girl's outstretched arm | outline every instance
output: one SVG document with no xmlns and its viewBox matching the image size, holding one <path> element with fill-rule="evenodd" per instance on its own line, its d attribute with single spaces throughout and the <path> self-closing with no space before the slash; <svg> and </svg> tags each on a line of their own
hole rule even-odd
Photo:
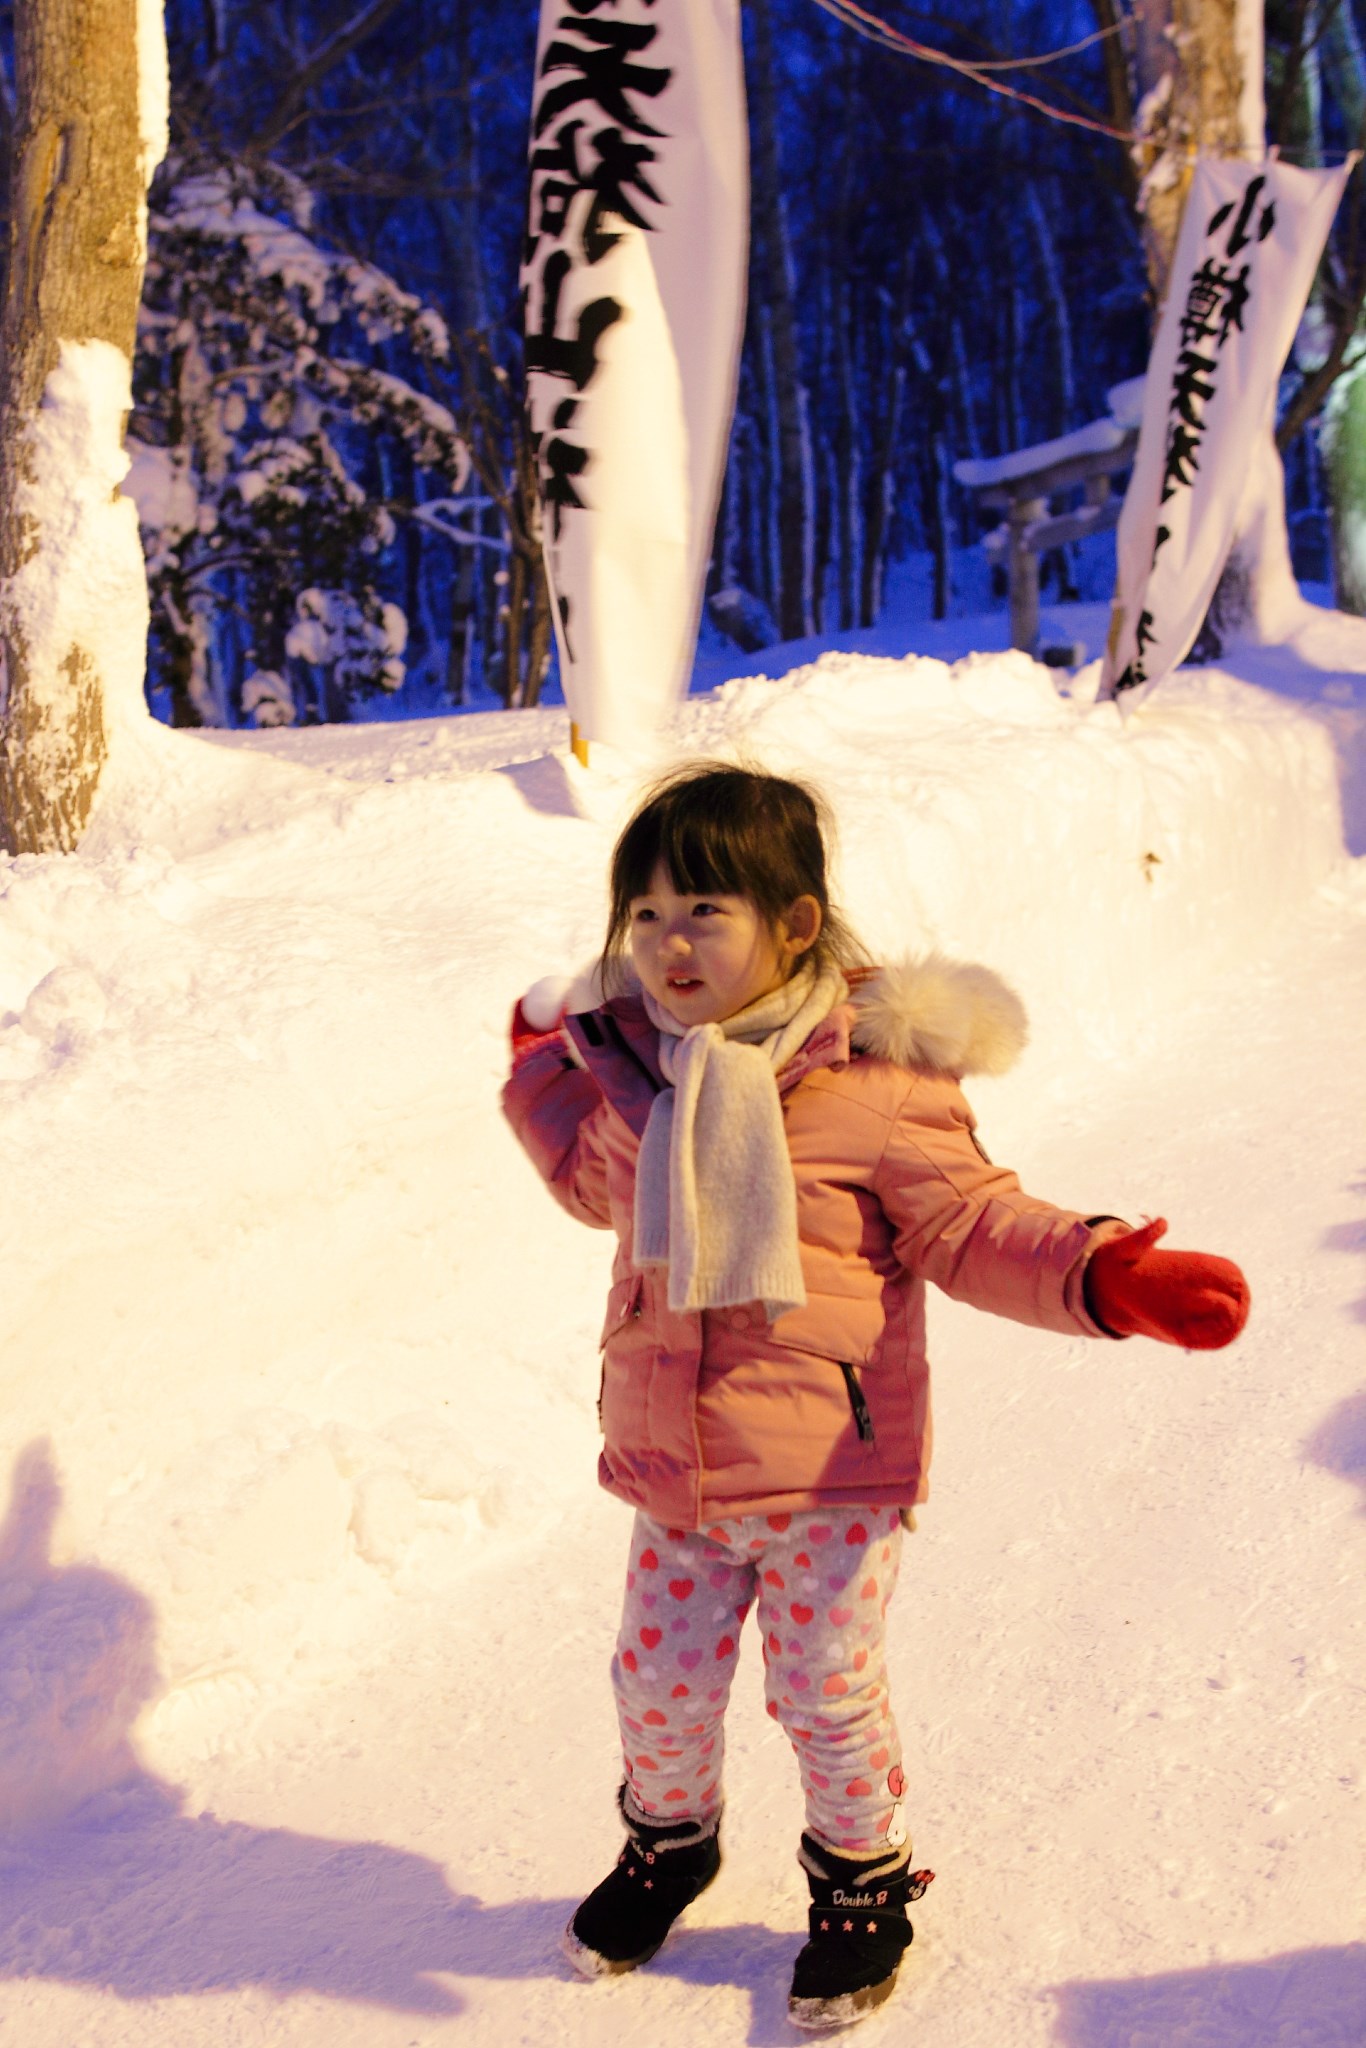
<svg viewBox="0 0 1366 2048">
<path fill-rule="evenodd" d="M 927 1074 L 913 1082 L 879 1164 L 875 1189 L 897 1232 L 896 1252 L 906 1266 L 951 1294 L 993 1312 L 1036 1325 L 1117 1337 L 1142 1335 L 1191 1348 L 1214 1349 L 1232 1342 L 1245 1326 L 1251 1301 L 1246 1279 L 1234 1262 L 1210 1254 L 1156 1250 L 1167 1224 L 1160 1218 L 1135 1231 L 1114 1217 L 1084 1217 L 1025 1194 L 1015 1174 L 992 1166 L 979 1145 L 971 1112 L 954 1080 Z"/>
<path fill-rule="evenodd" d="M 1091 1311 L 1083 1282 L 1088 1261 L 1102 1243 L 1129 1235 L 1129 1226 L 1112 1216 L 1086 1216 L 1027 1194 L 1014 1173 L 992 1164 L 976 1137 L 975 1121 L 956 1081 L 947 1074 L 923 1072 L 912 1078 L 892 1123 L 871 1185 L 894 1229 L 896 1255 L 910 1271 L 983 1310 L 1038 1327 L 1097 1336 L 1113 1334 Z"/>
</svg>

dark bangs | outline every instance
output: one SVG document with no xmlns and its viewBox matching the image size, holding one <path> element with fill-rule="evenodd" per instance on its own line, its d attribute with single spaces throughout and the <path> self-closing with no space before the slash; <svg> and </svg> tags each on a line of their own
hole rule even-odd
<svg viewBox="0 0 1366 2048">
<path fill-rule="evenodd" d="M 830 961 L 852 966 L 867 957 L 829 902 L 823 808 L 815 792 L 798 782 L 730 764 L 703 761 L 672 772 L 649 791 L 618 839 L 611 862 L 609 922 L 601 963 L 603 988 L 609 995 L 620 989 L 633 900 L 648 893 L 656 869 L 662 865 L 678 895 L 715 892 L 748 898 L 771 933 L 800 896 L 813 895 L 822 909 L 822 932 L 807 956 L 820 968 Z"/>
</svg>

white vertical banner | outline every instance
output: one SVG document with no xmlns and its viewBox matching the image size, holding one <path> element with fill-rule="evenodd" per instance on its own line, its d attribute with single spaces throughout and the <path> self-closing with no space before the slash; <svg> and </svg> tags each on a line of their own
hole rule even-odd
<svg viewBox="0 0 1366 2048">
<path fill-rule="evenodd" d="M 628 747 L 647 742 L 677 702 L 690 669 L 735 396 L 744 309 L 749 209 L 747 132 L 738 0 L 543 0 L 532 114 L 530 212 L 523 277 L 528 404 L 540 481 L 544 547 L 566 701 L 583 737 Z"/>
<path fill-rule="evenodd" d="M 1329 171 L 1201 157 L 1195 166 L 1150 361 L 1138 447 L 1117 533 L 1118 583 L 1099 695 L 1131 709 L 1183 660 L 1197 635 L 1227 556 L 1252 451 L 1273 420 L 1277 387 L 1351 163 Z"/>
</svg>

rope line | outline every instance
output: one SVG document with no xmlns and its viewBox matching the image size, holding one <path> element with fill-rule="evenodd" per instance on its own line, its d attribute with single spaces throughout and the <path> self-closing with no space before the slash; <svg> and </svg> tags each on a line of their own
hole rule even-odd
<svg viewBox="0 0 1366 2048">
<path fill-rule="evenodd" d="M 1119 21 L 1109 26 L 1095 31 L 1078 41 L 1034 56 L 1005 59 L 948 60 L 969 62 L 977 73 L 994 73 L 1039 68 L 1081 52 L 1123 31 L 1126 21 Z M 841 0 L 848 12 L 889 31 L 893 36 L 901 36 L 903 32 L 896 30 L 857 4 L 857 0 Z"/>
<path fill-rule="evenodd" d="M 1064 110 L 1028 92 L 998 81 L 991 75 L 994 71 L 1038 66 L 1088 46 L 1118 31 L 1124 24 L 1101 30 L 1077 44 L 1034 58 L 990 63 L 958 58 L 909 37 L 852 0 L 814 0 L 817 6 L 864 38 L 919 61 L 950 70 L 993 93 L 1011 99 L 1064 124 L 1075 126 L 1129 145 L 1145 138 L 1086 116 Z"/>
<path fill-rule="evenodd" d="M 912 59 L 949 70 L 992 93 L 1016 101 L 1053 120 L 1092 132 L 1128 146 L 1153 143 L 1154 137 L 1140 131 L 1127 131 L 1057 106 L 994 78 L 996 72 L 1040 67 L 1079 52 L 1125 29 L 1128 21 L 1119 21 L 1070 45 L 1034 57 L 1008 60 L 972 60 L 960 58 L 911 38 L 854 0 L 814 0 L 814 4 L 862 37 Z M 1275 156 L 1283 152 L 1258 143 L 1220 149 L 1220 156 Z M 1325 153 L 1351 162 L 1354 170 L 1363 153 L 1357 149 L 1333 149 Z M 1192 161 L 1198 151 L 1191 145 L 1182 153 Z"/>
</svg>

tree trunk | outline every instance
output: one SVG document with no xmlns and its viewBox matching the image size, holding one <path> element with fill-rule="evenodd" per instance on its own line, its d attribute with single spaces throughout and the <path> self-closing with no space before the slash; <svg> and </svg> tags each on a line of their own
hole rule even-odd
<svg viewBox="0 0 1366 2048">
<path fill-rule="evenodd" d="M 932 618 L 940 621 L 947 616 L 952 587 L 953 525 L 950 494 L 951 461 L 944 437 L 944 424 L 941 408 L 934 406 L 922 475 L 922 496 L 925 523 L 933 565 L 932 588 Z"/>
<path fill-rule="evenodd" d="M 539 704 L 542 689 L 549 669 L 552 638 L 552 622 L 549 586 L 544 570 L 543 558 L 538 554 L 531 565 L 526 648 L 526 666 L 522 702 L 529 709 Z"/>
<path fill-rule="evenodd" d="M 740 576 L 741 521 L 740 517 L 741 473 L 743 458 L 743 434 L 742 415 L 737 401 L 730 429 L 722 491 L 715 527 L 709 591 L 733 588 Z"/>
<path fill-rule="evenodd" d="M 457 5 L 452 28 L 457 92 L 454 105 L 456 181 L 459 195 L 451 209 L 459 253 L 456 283 L 459 307 L 458 323 L 463 329 L 483 331 L 490 325 L 481 249 L 479 212 L 481 191 L 478 130 L 474 102 L 477 75 L 470 44 L 470 9 Z"/>
<path fill-rule="evenodd" d="M 741 472 L 745 482 L 745 513 L 743 527 L 749 563 L 747 586 L 771 610 L 771 591 L 768 574 L 770 561 L 768 513 L 769 499 L 767 482 L 766 439 L 756 416 L 745 416 L 742 421 L 742 444 L 745 454 Z M 756 403 L 762 403 L 762 393 L 756 392 Z"/>
<path fill-rule="evenodd" d="M 549 666 L 552 632 L 551 603 L 543 551 L 538 473 L 524 413 L 517 416 L 513 454 L 514 488 L 508 507 L 509 554 L 506 559 L 504 603 L 499 613 L 503 627 L 501 696 L 508 708 L 530 708 L 536 706 Z"/>
<path fill-rule="evenodd" d="M 957 452 L 974 459 L 981 457 L 982 448 L 972 384 L 972 370 L 964 340 L 961 320 L 951 309 L 955 301 L 956 281 L 951 272 L 943 233 L 935 216 L 927 209 L 922 209 L 921 220 L 923 245 L 934 274 L 936 309 L 947 322 L 948 379 L 951 387 L 958 434 Z"/>
<path fill-rule="evenodd" d="M 828 263 L 823 260 L 820 268 L 811 380 L 812 408 L 812 491 L 811 612 L 813 632 L 820 635 L 825 629 L 825 596 L 831 556 L 833 511 L 830 489 L 831 467 L 824 418 L 828 405 L 830 370 L 828 359 L 828 339 L 831 320 L 831 281 Z"/>
<path fill-rule="evenodd" d="M 147 619 L 146 579 L 133 504 L 116 492 L 127 466 L 122 447 L 146 243 L 146 190 L 165 143 L 165 51 L 159 16 L 135 0 L 19 0 L 15 8 L 16 158 L 5 299 L 0 325 L 0 838 L 8 852 L 74 850 L 87 820 L 108 747 L 107 693 L 141 694 Z"/>
<path fill-rule="evenodd" d="M 1260 0 L 1150 0 L 1134 17 L 1137 124 L 1144 139 L 1133 150 L 1140 176 L 1139 213 L 1154 304 L 1162 302 L 1192 169 L 1190 151 L 1238 153 L 1261 145 L 1263 134 Z M 1239 44 L 1251 60 L 1245 77 Z"/>
<path fill-rule="evenodd" d="M 459 550 L 452 568 L 450 598 L 450 630 L 447 652 L 446 677 L 446 697 L 452 705 L 464 707 L 468 700 L 475 613 L 475 556 L 478 551 L 473 545 Z"/>
<path fill-rule="evenodd" d="M 780 512 L 782 489 L 782 472 L 779 411 L 774 368 L 771 320 L 767 306 L 761 306 L 758 312 L 756 354 L 763 423 L 762 497 L 761 502 L 762 580 L 761 595 L 775 618 L 780 616 L 782 589 L 782 559 L 780 541 Z"/>
<path fill-rule="evenodd" d="M 1005 357 L 1004 397 L 1006 438 L 1003 445 L 1007 452 L 1028 445 L 1029 432 L 1022 388 L 1024 344 L 1024 306 L 1015 266 L 1014 251 L 1009 251 L 1010 279 L 1002 301 L 1005 323 L 1004 353 Z"/>
<path fill-rule="evenodd" d="M 763 272 L 772 343 L 773 394 L 777 412 L 779 581 L 776 608 L 779 631 L 784 639 L 804 637 L 812 632 L 810 595 L 812 486 L 808 395 L 800 374 L 793 265 L 780 181 L 772 31 L 768 0 L 749 0 L 754 29 L 754 60 L 750 73 L 754 132 L 752 158 L 754 227 L 763 253 Z"/>
<path fill-rule="evenodd" d="M 883 579 L 894 497 L 894 468 L 906 379 L 905 367 L 894 362 L 895 326 L 886 339 L 889 358 L 885 372 L 887 380 L 881 408 L 873 430 L 873 444 L 865 476 L 863 508 L 863 545 L 859 597 L 859 624 L 864 627 L 876 626 L 883 603 Z"/>
<path fill-rule="evenodd" d="M 832 621 L 832 613 L 827 601 L 833 557 L 834 509 L 839 486 L 837 466 L 829 439 L 822 434 L 816 452 L 816 502 L 814 528 L 812 594 L 814 631 L 822 635 Z"/>
<path fill-rule="evenodd" d="M 1044 421 L 1045 438 L 1059 438 L 1070 430 L 1075 410 L 1075 384 L 1070 310 L 1057 256 L 1055 237 L 1036 183 L 1031 179 L 1026 186 L 1026 212 L 1038 255 L 1042 282 L 1042 300 L 1049 337 L 1048 413 Z"/>
<path fill-rule="evenodd" d="M 837 482 L 836 523 L 839 570 L 839 630 L 848 632 L 857 622 L 857 596 L 861 585 L 863 533 L 861 514 L 862 472 L 857 389 L 853 351 L 853 319 L 852 296 L 846 284 L 838 294 L 836 363 L 837 367 L 837 409 L 834 447 Z"/>
<path fill-rule="evenodd" d="M 505 706 L 510 709 L 523 708 L 521 650 L 523 618 L 526 596 L 526 566 L 524 556 L 514 548 L 508 556 L 504 573 L 503 600 L 499 610 L 499 619 L 502 630 L 502 673 L 500 693 Z"/>
</svg>

